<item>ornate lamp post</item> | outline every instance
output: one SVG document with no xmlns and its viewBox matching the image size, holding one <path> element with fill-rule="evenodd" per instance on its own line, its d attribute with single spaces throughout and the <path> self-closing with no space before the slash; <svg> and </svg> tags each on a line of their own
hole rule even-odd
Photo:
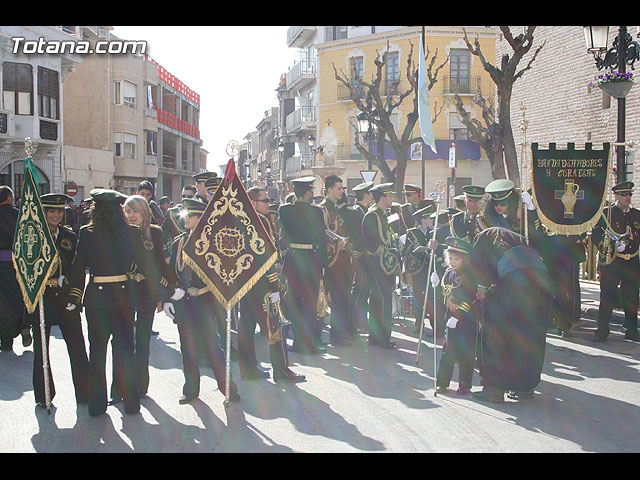
<svg viewBox="0 0 640 480">
<path fill-rule="evenodd" d="M 619 26 L 618 36 L 614 39 L 612 48 L 607 49 L 607 43 L 609 30 L 609 26 L 584 26 L 584 31 L 587 51 L 593 54 L 598 71 L 604 68 L 616 71 L 621 74 L 625 74 L 627 65 L 634 69 L 634 62 L 640 59 L 640 47 L 628 32 L 626 26 Z M 625 98 L 627 90 L 616 95 L 618 103 L 618 115 L 616 151 L 616 161 L 617 183 L 624 181 L 625 171 L 625 131 L 626 127 L 625 114 L 626 105 Z M 640 31 L 640 26 L 635 28 Z"/>
</svg>

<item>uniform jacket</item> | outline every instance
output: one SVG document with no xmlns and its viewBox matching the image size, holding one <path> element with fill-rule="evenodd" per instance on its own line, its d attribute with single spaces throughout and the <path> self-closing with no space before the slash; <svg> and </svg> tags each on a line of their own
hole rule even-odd
<svg viewBox="0 0 640 480">
<path fill-rule="evenodd" d="M 297 201 L 292 204 L 283 204 L 279 210 L 282 240 L 281 245 L 283 249 L 287 249 L 289 255 L 293 245 L 311 245 L 311 249 L 307 250 L 308 260 L 314 268 L 322 268 L 328 264 L 325 235 L 325 228 L 322 210 L 318 207 L 307 202 Z"/>
<path fill-rule="evenodd" d="M 634 259 L 638 262 L 638 253 L 640 245 L 640 210 L 631 207 L 626 213 L 620 208 L 614 204 L 604 208 L 601 219 L 592 231 L 592 240 L 594 244 L 599 245 L 604 241 L 605 229 L 612 230 L 616 236 L 630 232 L 629 240 L 624 251 L 617 256 L 613 263 L 626 261 L 620 255 L 627 256 L 629 260 Z M 611 209 L 611 222 L 608 221 L 609 209 Z M 611 240 L 612 246 L 615 251 L 615 241 Z"/>
</svg>

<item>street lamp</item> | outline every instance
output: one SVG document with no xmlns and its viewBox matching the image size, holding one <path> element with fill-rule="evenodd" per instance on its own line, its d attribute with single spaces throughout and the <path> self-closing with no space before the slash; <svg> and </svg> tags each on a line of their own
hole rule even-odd
<svg viewBox="0 0 640 480">
<path fill-rule="evenodd" d="M 583 26 L 587 51 L 593 54 L 598 71 L 604 68 L 615 70 L 624 75 L 628 64 L 633 71 L 635 61 L 640 59 L 640 47 L 628 32 L 626 26 L 619 26 L 618 36 L 614 39 L 612 48 L 607 49 L 609 26 Z M 617 98 L 618 104 L 616 165 L 617 177 L 617 183 L 624 181 L 626 167 L 625 156 L 625 132 L 626 126 L 625 111 L 626 107 L 625 98 L 626 93 Z M 636 27 L 638 33 L 640 27 Z"/>
<path fill-rule="evenodd" d="M 357 122 L 358 120 L 359 131 L 363 137 L 363 138 L 368 144 L 368 149 L 371 154 L 373 142 L 376 136 L 375 134 L 377 130 L 377 125 L 368 118 L 377 118 L 378 114 L 377 109 L 374 108 L 371 112 L 367 112 L 363 111 L 356 116 Z M 371 170 L 372 164 L 370 159 L 368 159 L 368 170 Z"/>
</svg>

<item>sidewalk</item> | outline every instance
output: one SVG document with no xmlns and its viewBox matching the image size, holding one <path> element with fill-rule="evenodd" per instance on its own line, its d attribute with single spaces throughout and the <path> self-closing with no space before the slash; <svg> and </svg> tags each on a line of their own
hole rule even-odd
<svg viewBox="0 0 640 480">
<path fill-rule="evenodd" d="M 581 316 L 592 319 L 597 319 L 599 305 L 600 291 L 600 286 L 599 282 L 584 280 L 580 280 L 581 288 Z M 624 312 L 621 307 L 616 307 L 613 311 L 611 321 L 612 324 L 617 324 L 622 325 L 624 321 Z"/>
</svg>

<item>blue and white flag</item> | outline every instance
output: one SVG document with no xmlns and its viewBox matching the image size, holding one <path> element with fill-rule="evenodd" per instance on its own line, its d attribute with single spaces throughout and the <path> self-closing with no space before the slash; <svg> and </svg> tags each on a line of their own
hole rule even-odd
<svg viewBox="0 0 640 480">
<path fill-rule="evenodd" d="M 420 45 L 419 71 L 418 76 L 418 113 L 422 138 L 425 144 L 430 147 L 433 153 L 437 153 L 431 117 L 431 110 L 429 97 L 428 80 L 426 69 L 424 49 L 424 33 Z"/>
</svg>

